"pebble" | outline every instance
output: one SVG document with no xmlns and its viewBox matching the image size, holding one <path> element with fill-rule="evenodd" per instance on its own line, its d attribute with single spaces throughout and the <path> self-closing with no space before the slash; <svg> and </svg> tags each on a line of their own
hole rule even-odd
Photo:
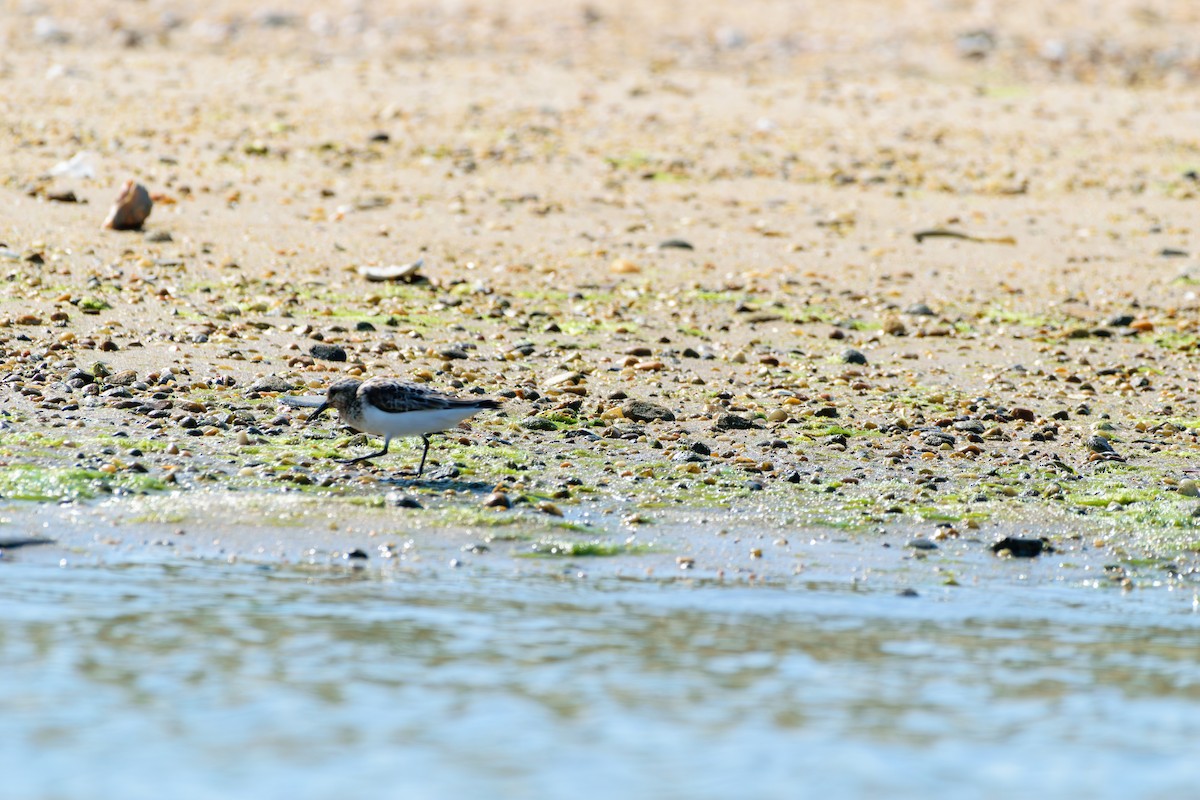
<svg viewBox="0 0 1200 800">
<path fill-rule="evenodd" d="M 657 245 L 658 249 L 673 249 L 694 250 L 694 246 L 687 240 L 673 238 L 662 241 Z"/>
<path fill-rule="evenodd" d="M 102 226 L 107 229 L 124 231 L 129 230 L 139 230 L 152 211 L 153 202 L 147 189 L 131 179 L 124 183 Z"/>
<path fill-rule="evenodd" d="M 1044 552 L 1053 552 L 1054 548 L 1048 544 L 1047 540 L 1043 538 L 1036 539 L 1012 537 L 1006 537 L 991 545 L 992 551 L 998 555 L 1006 553 L 1015 558 L 1033 558 Z"/>
<path fill-rule="evenodd" d="M 314 358 L 334 362 L 345 362 L 348 360 L 346 351 L 340 346 L 321 343 L 313 345 L 310 349 L 310 353 Z"/>
<path fill-rule="evenodd" d="M 938 549 L 938 545 L 934 542 L 928 539 L 922 537 L 918 537 L 910 540 L 905 543 L 905 547 L 920 550 L 934 550 Z"/>
<path fill-rule="evenodd" d="M 846 348 L 841 355 L 841 361 L 846 364 L 863 365 L 867 365 L 868 361 L 867 356 L 860 351 L 854 348 Z"/>
<path fill-rule="evenodd" d="M 508 509 L 512 507 L 512 502 L 507 493 L 501 492 L 493 492 L 484 498 L 482 505 L 487 508 Z"/>
<path fill-rule="evenodd" d="M 638 422 L 665 421 L 675 421 L 676 417 L 674 413 L 665 407 L 642 400 L 631 399 L 621 406 L 621 410 L 625 418 Z"/>
<path fill-rule="evenodd" d="M 1184 496 L 1193 497 L 1200 496 L 1200 487 L 1194 479 L 1184 479 L 1179 482 L 1177 489 L 1179 494 Z"/>
<path fill-rule="evenodd" d="M 252 393 L 273 392 L 281 393 L 294 390 L 297 387 L 292 383 L 276 375 L 269 375 L 258 379 L 253 382 L 247 390 Z"/>
<path fill-rule="evenodd" d="M 715 426 L 716 430 L 740 430 L 753 429 L 757 427 L 751 420 L 732 413 L 722 414 L 716 421 Z"/>
</svg>

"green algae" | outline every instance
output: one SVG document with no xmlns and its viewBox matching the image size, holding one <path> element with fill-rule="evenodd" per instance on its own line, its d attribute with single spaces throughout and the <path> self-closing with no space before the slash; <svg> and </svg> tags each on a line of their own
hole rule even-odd
<svg viewBox="0 0 1200 800">
<path fill-rule="evenodd" d="M 41 502 L 57 502 L 65 500 L 89 500 L 100 496 L 118 493 L 142 493 L 167 490 L 168 484 L 160 478 L 149 474 L 123 471 L 111 474 L 97 470 L 74 467 L 48 467 L 25 464 L 0 467 L 0 499 Z"/>
</svg>

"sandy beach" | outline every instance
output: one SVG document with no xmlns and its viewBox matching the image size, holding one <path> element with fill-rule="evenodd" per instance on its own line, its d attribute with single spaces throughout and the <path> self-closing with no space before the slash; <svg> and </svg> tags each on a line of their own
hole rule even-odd
<svg viewBox="0 0 1200 800">
<path fill-rule="evenodd" d="M 1195 538 L 1195 232 L 1199 53 L 1181 33 L 1199 12 L 1185 3 L 1031 4 L 865 2 L 811 7 L 767 1 L 740 15 L 723 4 L 369 4 L 249 10 L 236 3 L 70 4 L 13 2 L 0 24 L 3 206 L 0 341 L 6 395 L 0 485 L 17 521 L 47 513 L 32 501 L 176 506 L 279 504 L 286 493 L 316 494 L 346 532 L 385 534 L 389 524 L 354 511 L 414 499 L 403 524 L 484 534 L 496 526 L 599 543 L 620 555 L 628 532 L 652 543 L 654 527 L 727 517 L 769 532 L 825 528 L 989 543 L 1003 535 L 1050 535 L 1061 547 L 1151 558 L 1176 576 L 1190 568 Z M 450 391 L 479 390 L 507 401 L 434 444 L 431 480 L 408 482 L 418 451 L 400 442 L 386 459 L 342 469 L 330 459 L 377 446 L 330 421 L 309 427 L 278 395 L 314 393 L 344 376 L 397 375 Z M 99 228 L 124 180 L 137 180 L 157 199 L 142 231 Z M 236 555 L 270 551 L 295 560 L 314 546 L 309 533 L 247 542 Z M 760 571 L 758 547 L 696 567 Z M 417 281 L 371 282 L 364 274 L 420 261 Z M 359 539 L 324 536 L 319 545 L 339 556 Z M 691 566 L 689 547 L 672 543 L 671 555 Z M 186 530 L 190 512 L 160 512 Z M 1111 441 L 1111 454 L 1088 446 L 1095 435 Z M 498 492 L 512 509 L 483 505 Z"/>
</svg>

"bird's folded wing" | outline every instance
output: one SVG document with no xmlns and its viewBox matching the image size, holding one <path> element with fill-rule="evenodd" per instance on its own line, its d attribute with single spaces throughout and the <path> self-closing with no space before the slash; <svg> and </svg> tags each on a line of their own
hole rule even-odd
<svg viewBox="0 0 1200 800">
<path fill-rule="evenodd" d="M 325 397 L 319 395 L 297 396 L 289 396 L 285 395 L 278 397 L 279 401 L 288 406 L 306 408 L 316 408 L 321 406 L 325 401 Z"/>
</svg>

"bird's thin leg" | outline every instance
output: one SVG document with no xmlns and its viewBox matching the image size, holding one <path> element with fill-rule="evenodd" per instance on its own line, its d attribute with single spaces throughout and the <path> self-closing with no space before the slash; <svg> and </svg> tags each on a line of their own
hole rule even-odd
<svg viewBox="0 0 1200 800">
<path fill-rule="evenodd" d="M 422 474 L 428 452 L 430 445 L 428 434 L 422 434 L 421 438 L 423 439 L 424 445 L 422 456 L 416 477 L 420 477 Z"/>
<path fill-rule="evenodd" d="M 386 455 L 390 444 L 390 437 L 385 438 L 383 449 L 381 451 L 349 459 L 334 459 L 338 463 L 348 465 L 361 462 L 381 456 Z"/>
</svg>

